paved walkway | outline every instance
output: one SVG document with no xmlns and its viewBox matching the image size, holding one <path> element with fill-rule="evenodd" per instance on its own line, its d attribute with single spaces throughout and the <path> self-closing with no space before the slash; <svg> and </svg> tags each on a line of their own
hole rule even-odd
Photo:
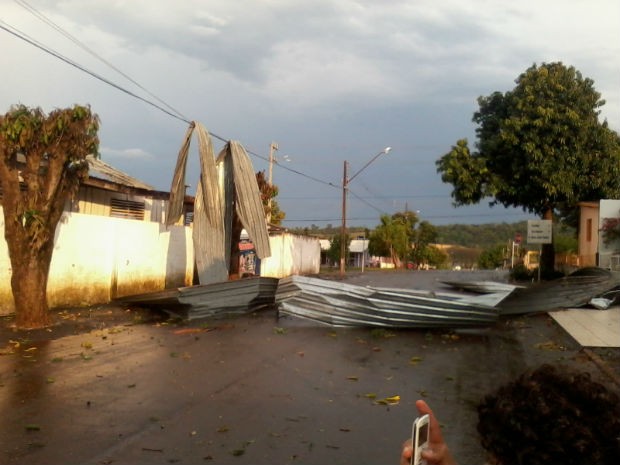
<svg viewBox="0 0 620 465">
<path fill-rule="evenodd" d="M 549 313 L 552 318 L 563 328 L 583 347 L 607 347 L 620 348 L 620 307 L 615 307 L 606 310 L 586 309 L 584 308 L 563 310 Z"/>
</svg>

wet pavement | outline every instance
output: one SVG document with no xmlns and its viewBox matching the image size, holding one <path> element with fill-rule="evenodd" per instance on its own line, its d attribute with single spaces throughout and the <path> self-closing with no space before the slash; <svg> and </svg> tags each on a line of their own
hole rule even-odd
<svg viewBox="0 0 620 465">
<path fill-rule="evenodd" d="M 397 464 L 402 441 L 409 435 L 417 398 L 424 398 L 435 410 L 459 463 L 482 464 L 485 458 L 475 432 L 475 405 L 482 395 L 523 371 L 544 362 L 557 363 L 590 371 L 595 378 L 617 390 L 612 374 L 620 375 L 612 352 L 605 370 L 546 314 L 508 319 L 491 328 L 459 332 L 415 330 L 341 329 L 319 326 L 291 318 L 278 318 L 274 310 L 227 320 L 198 321 L 187 325 L 156 320 L 135 322 L 135 314 L 111 308 L 72 329 L 78 334 L 64 334 L 59 328 L 37 333 L 12 332 L 5 327 L 0 330 L 0 464 L 166 464 L 170 463 L 261 464 Z M 437 289 L 443 272 L 371 273 L 348 275 L 348 281 L 356 284 Z M 394 405 L 384 400 L 394 396 L 401 397 Z M 449 279 L 474 276 L 448 274 Z M 476 280 L 487 279 L 486 275 L 475 275 Z"/>
</svg>

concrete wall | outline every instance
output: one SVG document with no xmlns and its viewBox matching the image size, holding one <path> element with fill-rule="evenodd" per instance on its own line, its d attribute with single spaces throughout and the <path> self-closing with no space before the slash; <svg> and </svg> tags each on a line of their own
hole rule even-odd
<svg viewBox="0 0 620 465">
<path fill-rule="evenodd" d="M 54 250 L 48 282 L 48 301 L 51 307 L 78 306 L 107 302 L 114 297 L 159 290 L 169 287 L 177 287 L 191 284 L 193 275 L 193 251 L 190 228 L 175 225 L 169 229 L 158 223 L 114 218 L 76 213 L 65 213 L 57 227 Z M 11 267 L 4 235 L 4 218 L 0 207 L 0 290 L 0 315 L 13 313 L 14 307 L 10 285 Z"/>
<path fill-rule="evenodd" d="M 597 256 L 599 241 L 599 203 L 581 203 L 580 208 L 578 246 L 579 262 L 580 266 L 597 266 Z"/>
<path fill-rule="evenodd" d="M 260 269 L 260 275 L 263 276 L 280 278 L 295 275 L 316 274 L 320 272 L 321 249 L 320 241 L 314 238 L 289 234 L 284 234 L 270 237 L 271 257 L 261 260 Z"/>
<path fill-rule="evenodd" d="M 619 266 L 618 259 L 618 254 L 620 254 L 620 243 L 616 242 L 608 244 L 605 244 L 603 233 L 598 231 L 602 226 L 605 218 L 620 218 L 620 200 L 604 199 L 599 202 L 599 221 L 597 225 L 597 228 L 594 233 L 598 235 L 598 243 L 599 261 L 598 266 L 605 268 L 613 268 L 617 270 Z"/>
</svg>

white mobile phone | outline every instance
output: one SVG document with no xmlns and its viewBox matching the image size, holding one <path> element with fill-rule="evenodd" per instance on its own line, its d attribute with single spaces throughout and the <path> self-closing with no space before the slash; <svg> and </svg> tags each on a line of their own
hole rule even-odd
<svg viewBox="0 0 620 465">
<path fill-rule="evenodd" d="M 411 465 L 425 465 L 426 461 L 422 459 L 421 454 L 422 450 L 427 447 L 429 442 L 430 422 L 430 418 L 428 414 L 422 416 L 415 419 L 413 423 L 412 432 L 412 439 L 413 451 L 411 459 Z"/>
</svg>

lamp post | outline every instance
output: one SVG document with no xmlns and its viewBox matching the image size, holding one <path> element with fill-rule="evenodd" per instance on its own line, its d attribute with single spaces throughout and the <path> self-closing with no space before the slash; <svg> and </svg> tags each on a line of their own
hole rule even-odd
<svg viewBox="0 0 620 465">
<path fill-rule="evenodd" d="M 340 276 L 344 278 L 345 272 L 346 236 L 347 232 L 346 224 L 347 202 L 348 186 L 351 181 L 356 177 L 380 156 L 389 153 L 392 147 L 387 147 L 372 158 L 360 169 L 350 177 L 347 176 L 347 170 L 348 164 L 346 160 L 344 161 L 343 176 L 342 203 L 342 216 L 340 254 Z"/>
</svg>

